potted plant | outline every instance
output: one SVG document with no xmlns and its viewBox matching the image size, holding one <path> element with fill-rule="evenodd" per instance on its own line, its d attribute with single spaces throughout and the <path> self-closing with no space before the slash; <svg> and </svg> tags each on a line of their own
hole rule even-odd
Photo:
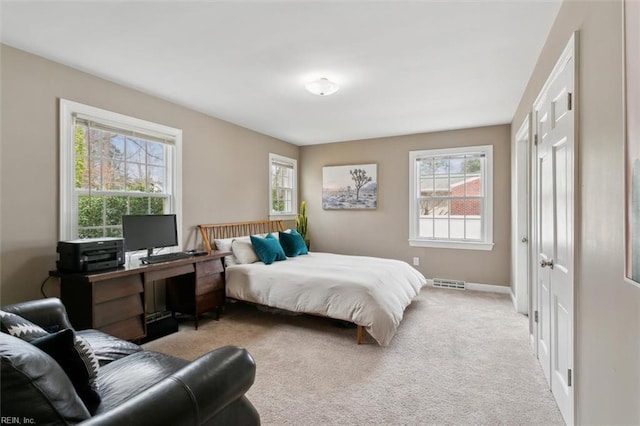
<svg viewBox="0 0 640 426">
<path fill-rule="evenodd" d="M 306 202 L 302 200 L 300 207 L 300 211 L 296 218 L 296 228 L 297 232 L 301 235 L 306 244 L 308 250 L 310 247 L 310 240 L 307 239 L 308 223 L 308 219 L 306 213 Z"/>
</svg>

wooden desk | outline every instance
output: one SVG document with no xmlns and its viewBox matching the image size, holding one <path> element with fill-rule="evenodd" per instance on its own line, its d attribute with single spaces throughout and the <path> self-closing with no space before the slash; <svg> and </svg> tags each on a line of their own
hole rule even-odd
<svg viewBox="0 0 640 426">
<path fill-rule="evenodd" d="M 130 266 L 91 273 L 67 273 L 59 271 L 50 271 L 49 275 L 60 278 L 61 286 L 61 299 L 67 310 L 69 318 L 74 328 L 81 329 L 94 328 L 127 340 L 138 340 L 146 337 L 146 321 L 144 298 L 145 284 L 162 279 L 166 279 L 167 297 L 167 306 L 173 313 L 178 312 L 194 315 L 196 330 L 198 323 L 198 317 L 205 312 L 216 309 L 218 319 L 225 300 L 225 279 L 223 259 L 229 252 L 212 251 L 208 255 L 198 256 L 158 264 Z"/>
</svg>

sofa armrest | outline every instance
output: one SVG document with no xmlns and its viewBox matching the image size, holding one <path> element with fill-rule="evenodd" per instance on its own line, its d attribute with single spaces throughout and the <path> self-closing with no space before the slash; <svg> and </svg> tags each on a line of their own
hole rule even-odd
<svg viewBox="0 0 640 426">
<path fill-rule="evenodd" d="M 114 409 L 97 415 L 81 424 L 86 425 L 124 425 L 129 424 L 154 426 L 159 424 L 182 425 L 198 425 L 208 423 L 224 410 L 223 417 L 242 418 L 244 424 L 259 424 L 259 417 L 249 402 L 232 405 L 242 398 L 254 382 L 255 376 L 255 364 L 253 358 L 245 349 L 232 346 L 227 346 L 209 352 L 173 374 Z M 228 411 L 236 408 L 245 412 L 233 414 Z"/>
<path fill-rule="evenodd" d="M 73 328 L 68 318 L 66 310 L 60 299 L 52 297 L 50 298 L 40 299 L 7 305 L 1 308 L 3 311 L 13 313 L 22 317 L 40 326 L 50 332 L 54 332 L 66 328 Z"/>
</svg>

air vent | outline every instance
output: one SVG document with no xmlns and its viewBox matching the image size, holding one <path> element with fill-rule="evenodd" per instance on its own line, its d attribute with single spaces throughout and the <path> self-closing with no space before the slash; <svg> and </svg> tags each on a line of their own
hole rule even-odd
<svg viewBox="0 0 640 426">
<path fill-rule="evenodd" d="M 452 280 L 435 278 L 433 280 L 433 286 L 435 287 L 444 288 L 457 289 L 464 290 L 465 288 L 465 282 L 463 281 Z"/>
</svg>

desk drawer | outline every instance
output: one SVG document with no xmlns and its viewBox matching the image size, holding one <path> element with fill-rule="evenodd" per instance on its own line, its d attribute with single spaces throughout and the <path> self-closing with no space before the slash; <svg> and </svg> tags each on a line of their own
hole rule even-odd
<svg viewBox="0 0 640 426">
<path fill-rule="evenodd" d="M 193 264 L 187 264 L 183 265 L 175 266 L 157 270 L 150 271 L 145 273 L 145 278 L 146 282 L 158 281 L 159 280 L 187 274 L 194 272 L 194 268 Z"/>
<path fill-rule="evenodd" d="M 107 301 L 112 300 L 131 295 L 142 293 L 143 289 L 142 279 L 139 274 L 133 274 L 135 275 L 124 276 L 94 283 L 94 303 L 98 304 Z"/>
<path fill-rule="evenodd" d="M 102 331 L 125 340 L 134 340 L 141 339 L 145 335 L 142 317 L 138 316 L 126 320 L 111 324 L 99 329 Z"/>
<path fill-rule="evenodd" d="M 206 312 L 224 305 L 224 293 L 221 291 L 215 291 L 210 293 L 196 296 L 196 315 Z"/>
<path fill-rule="evenodd" d="M 218 273 L 222 273 L 224 270 L 222 263 L 220 259 L 211 260 L 200 262 L 196 264 L 196 273 L 197 277 L 201 277 L 209 275 Z"/>
<path fill-rule="evenodd" d="M 196 295 L 200 295 L 204 294 L 209 293 L 215 290 L 220 290 L 224 289 L 224 280 L 222 274 L 215 274 L 217 275 L 212 275 L 200 277 L 197 278 L 197 282 L 195 292 Z"/>
<path fill-rule="evenodd" d="M 144 311 L 140 294 L 135 294 L 133 295 L 117 299 L 96 305 L 94 309 L 94 323 L 96 328 L 100 328 L 135 316 L 139 316 L 143 315 Z"/>
</svg>

